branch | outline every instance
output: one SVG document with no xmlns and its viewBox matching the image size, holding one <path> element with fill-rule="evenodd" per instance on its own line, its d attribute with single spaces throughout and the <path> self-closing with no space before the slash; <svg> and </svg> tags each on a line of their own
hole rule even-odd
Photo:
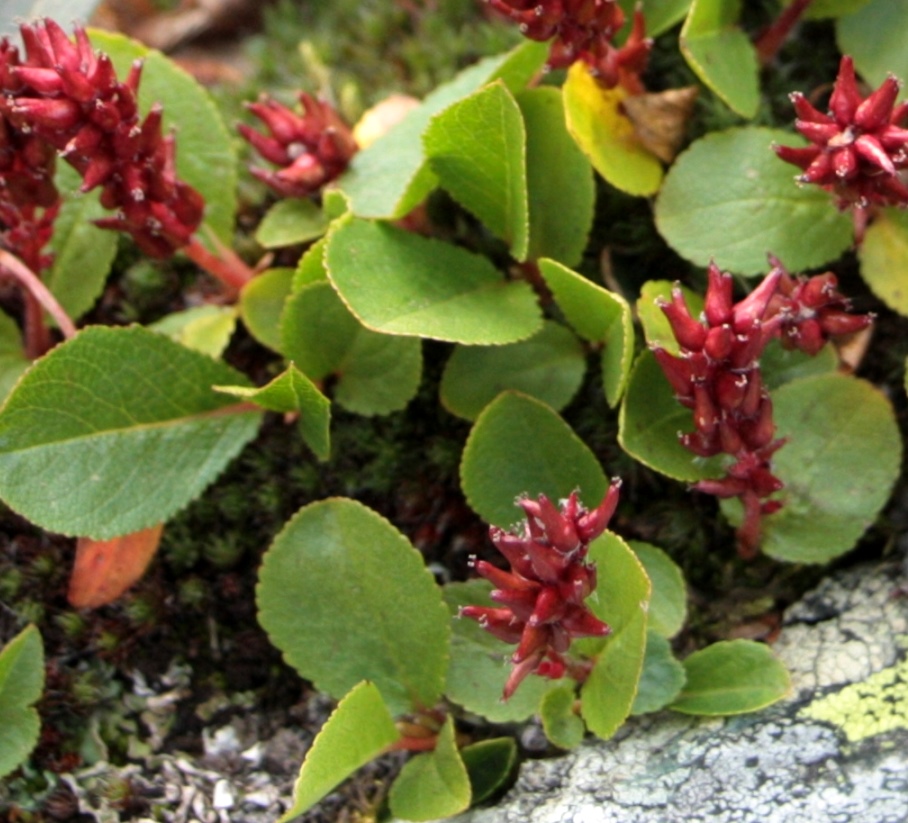
<svg viewBox="0 0 908 823">
<path fill-rule="evenodd" d="M 0 249 L 0 269 L 14 278 L 34 297 L 55 321 L 66 339 L 72 338 L 76 333 L 76 327 L 54 296 L 38 276 L 15 256 L 6 250 Z"/>
</svg>

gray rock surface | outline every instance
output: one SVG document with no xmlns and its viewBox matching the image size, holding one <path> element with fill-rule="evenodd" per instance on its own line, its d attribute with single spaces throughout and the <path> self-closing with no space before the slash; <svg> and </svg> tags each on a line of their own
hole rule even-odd
<svg viewBox="0 0 908 823">
<path fill-rule="evenodd" d="M 697 719 L 668 712 L 632 721 L 612 741 L 588 743 L 561 758 L 524 763 L 517 784 L 499 805 L 460 816 L 456 823 L 698 823 L 743 823 L 903 823 L 908 817 L 908 597 L 902 587 L 908 584 L 899 565 L 856 568 L 833 576 L 787 612 L 781 637 L 773 647 L 792 673 L 792 696 L 761 713 L 723 719 Z"/>
</svg>

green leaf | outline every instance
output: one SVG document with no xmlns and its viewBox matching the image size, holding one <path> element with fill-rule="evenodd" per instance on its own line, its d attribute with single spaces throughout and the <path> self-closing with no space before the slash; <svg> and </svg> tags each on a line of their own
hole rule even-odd
<svg viewBox="0 0 908 823">
<path fill-rule="evenodd" d="M 813 0 L 804 13 L 804 19 L 814 19 L 835 18 L 852 14 L 868 4 L 869 0 Z M 790 5 L 793 0 L 786 0 L 786 5 Z"/>
<path fill-rule="evenodd" d="M 264 271 L 246 284 L 241 290 L 239 304 L 240 317 L 252 336 L 261 344 L 277 352 L 281 353 L 280 322 L 285 302 L 290 293 L 295 270 L 288 268 L 275 268 Z"/>
<path fill-rule="evenodd" d="M 237 309 L 232 306 L 218 306 L 209 304 L 194 307 L 168 315 L 146 328 L 165 335 L 187 348 L 201 353 L 215 359 L 220 357 L 226 348 L 236 327 Z"/>
<path fill-rule="evenodd" d="M 881 392 L 865 380 L 834 373 L 787 382 L 772 395 L 778 436 L 789 440 L 773 457 L 772 470 L 786 485 L 778 497 L 784 504 L 782 510 L 762 520 L 762 552 L 777 559 L 801 563 L 824 563 L 852 548 L 864 531 L 875 521 L 899 475 L 902 445 L 892 406 Z M 723 510 L 734 523 L 740 522 L 741 512 L 735 501 L 723 501 Z"/>
<path fill-rule="evenodd" d="M 634 349 L 634 332 L 631 311 L 626 301 L 619 295 L 609 291 L 554 261 L 544 259 L 539 261 L 540 271 L 566 318 L 578 334 L 591 342 L 604 343 L 602 358 L 602 369 L 604 389 L 607 401 L 613 407 L 618 403 L 626 388 L 632 366 Z"/>
<path fill-rule="evenodd" d="M 863 243 L 858 251 L 862 277 L 874 293 L 889 307 L 904 316 L 908 316 L 908 215 L 901 210 L 884 209 L 873 221 L 868 228 Z"/>
<path fill-rule="evenodd" d="M 459 751 L 469 776 L 471 788 L 471 803 L 475 805 L 487 799 L 501 787 L 511 774 L 517 758 L 517 744 L 512 736 L 485 740 L 466 746 Z"/>
<path fill-rule="evenodd" d="M 328 277 L 324 261 L 324 252 L 327 241 L 324 236 L 311 246 L 300 259 L 292 283 L 292 291 L 296 292 L 304 286 L 314 282 L 326 281 Z"/>
<path fill-rule="evenodd" d="M 790 350 L 784 348 L 779 340 L 772 340 L 764 351 L 760 359 L 760 368 L 764 384 L 768 389 L 773 390 L 793 380 L 825 374 L 836 370 L 839 365 L 839 360 L 835 347 L 831 345 L 824 346 L 816 355 L 812 356 L 796 349 Z"/>
<path fill-rule="evenodd" d="M 740 639 L 715 643 L 691 655 L 683 661 L 687 681 L 680 695 L 670 708 L 681 713 L 712 716 L 739 714 L 759 710 L 779 700 L 789 692 L 791 685 L 787 670 L 766 645 L 748 640 Z"/>
<path fill-rule="evenodd" d="M 541 328 L 541 317 L 533 291 L 526 282 L 508 282 L 487 259 L 445 242 L 420 236 L 386 224 L 343 218 L 329 233 L 325 259 L 330 279 L 346 304 L 366 327 L 387 334 L 414 336 L 478 345 L 504 344 L 526 339 Z"/>
<path fill-rule="evenodd" d="M 469 505 L 487 522 L 504 528 L 518 519 L 514 502 L 515 496 L 545 494 L 552 500 L 564 499 L 573 491 L 579 489 L 584 502 L 592 508 L 602 500 L 607 488 L 604 472 L 592 452 L 551 408 L 535 399 L 515 392 L 504 392 L 484 409 L 473 427 L 464 450 L 461 466 L 461 484 Z"/>
<path fill-rule="evenodd" d="M 586 361 L 583 349 L 576 337 L 565 326 L 546 320 L 542 330 L 526 341 L 496 347 L 460 346 L 456 348 L 446 364 L 440 387 L 440 395 L 443 405 L 455 415 L 474 421 L 484 407 L 506 389 L 521 391 L 559 410 L 568 404 L 580 387 L 586 368 Z"/>
<path fill-rule="evenodd" d="M 471 790 L 469 776 L 457 748 L 453 718 L 449 716 L 439 734 L 436 747 L 433 751 L 418 755 L 407 762 L 391 787 L 389 794 L 390 808 L 395 817 L 411 821 L 425 821 L 452 816 L 468 808 L 471 800 Z"/>
<path fill-rule="evenodd" d="M 279 201 L 271 207 L 262 220 L 255 233 L 255 240 L 265 248 L 279 248 L 308 242 L 323 236 L 330 223 L 321 209 L 311 200 L 304 198 L 293 198 Z"/>
<path fill-rule="evenodd" d="M 508 54 L 486 59 L 466 69 L 451 81 L 437 88 L 399 124 L 354 157 L 348 169 L 336 184 L 348 200 L 352 213 L 360 217 L 390 219 L 401 217 L 418 205 L 435 185 L 435 179 L 428 167 L 422 144 L 422 135 L 434 115 L 501 76 L 512 91 L 523 86 L 542 65 L 547 55 L 547 45 L 537 43 L 525 43 Z"/>
<path fill-rule="evenodd" d="M 589 729 L 602 739 L 609 739 L 625 721 L 633 705 L 643 664 L 646 644 L 647 609 L 651 590 L 650 583 L 642 566 L 626 543 L 614 534 L 606 532 L 590 545 L 589 558 L 598 566 L 598 589 L 586 602 L 598 617 L 610 625 L 612 632 L 604 641 L 595 639 L 602 647 L 592 671 L 581 689 L 581 713 Z"/>
<path fill-rule="evenodd" d="M 672 389 L 651 351 L 642 351 L 634 366 L 619 416 L 619 443 L 627 453 L 643 464 L 674 479 L 692 482 L 711 477 L 720 477 L 724 474 L 720 457 L 705 459 L 696 457 L 679 442 L 677 433 L 693 431 L 692 412 L 676 401 Z"/>
<path fill-rule="evenodd" d="M 484 580 L 475 579 L 465 582 L 449 583 L 443 587 L 443 594 L 452 618 L 451 662 L 448 669 L 445 695 L 468 712 L 479 715 L 494 723 L 508 723 L 526 720 L 537 712 L 543 695 L 558 682 L 531 675 L 520 686 L 508 701 L 502 701 L 503 688 L 512 669 L 509 660 L 516 647 L 505 643 L 482 628 L 476 620 L 458 617 L 459 608 L 466 605 L 497 606 L 490 598 L 491 584 Z"/>
<path fill-rule="evenodd" d="M 134 59 L 144 59 L 144 65 L 138 98 L 141 111 L 146 113 L 154 103 L 159 102 L 164 106 L 163 133 L 175 130 L 177 134 L 177 169 L 179 177 L 202 193 L 206 204 L 204 222 L 224 244 L 232 244 L 236 202 L 237 166 L 233 140 L 208 92 L 192 77 L 164 55 L 122 35 L 92 29 L 90 35 L 93 45 L 110 56 L 121 79 L 125 78 Z M 200 232 L 200 239 L 205 240 L 204 232 Z"/>
<path fill-rule="evenodd" d="M 692 0 L 646 0 L 642 7 L 646 23 L 646 35 L 655 38 L 674 26 L 685 18 Z M 618 0 L 629 19 L 638 4 L 636 0 Z"/>
<path fill-rule="evenodd" d="M 41 637 L 36 626 L 30 625 L 8 642 L 0 653 L 0 779 L 18 767 L 27 757 L 39 740 L 40 718 L 33 705 L 41 696 L 44 685 L 44 657 Z"/>
<path fill-rule="evenodd" d="M 651 629 L 647 632 L 646 649 L 642 671 L 631 714 L 638 715 L 659 711 L 677 698 L 686 681 L 686 673 L 683 665 L 673 656 L 669 642 L 663 635 Z"/>
<path fill-rule="evenodd" d="M 639 143 L 632 123 L 621 110 L 621 103 L 628 93 L 620 86 L 606 90 L 598 84 L 582 61 L 577 61 L 569 70 L 563 90 L 567 128 L 580 148 L 603 178 L 615 187 L 632 195 L 648 196 L 659 190 L 663 174 L 661 162 Z"/>
<path fill-rule="evenodd" d="M 757 112 L 760 97 L 758 66 L 756 52 L 748 37 L 737 25 L 741 10 L 741 0 L 693 0 L 679 39 L 681 51 L 687 62 L 703 83 L 734 111 L 745 118 L 753 118 Z"/>
<path fill-rule="evenodd" d="M 85 194 L 79 192 L 82 177 L 66 163 L 58 163 L 56 181 L 63 204 L 54 222 L 54 229 L 50 244 L 54 259 L 50 269 L 42 274 L 42 279 L 71 318 L 78 318 L 92 307 L 102 292 L 117 250 L 118 237 L 116 232 L 99 228 L 91 221 L 110 215 L 99 203 L 100 190 Z"/>
<path fill-rule="evenodd" d="M 20 377 L 32 362 L 27 358 L 23 347 L 21 331 L 15 321 L 4 313 L 0 311 L 0 406 L 11 391 Z"/>
<path fill-rule="evenodd" d="M 386 414 L 403 408 L 412 399 L 418 388 L 422 367 L 421 344 L 419 340 L 376 333 L 364 327 L 347 309 L 328 282 L 315 282 L 302 288 L 287 300 L 281 324 L 282 350 L 311 380 L 320 381 L 332 374 L 337 378 L 333 388 L 333 397 L 338 404 L 349 410 L 363 415 Z"/>
<path fill-rule="evenodd" d="M 533 261 L 548 256 L 568 266 L 580 263 L 592 225 L 595 201 L 594 177 L 590 163 L 567 130 L 562 93 L 554 87 L 548 86 L 525 90 L 517 95 L 526 130 L 526 177 L 529 199 L 529 248 L 526 256 Z"/>
<path fill-rule="evenodd" d="M 287 369 L 263 387 L 255 388 L 232 386 L 213 386 L 215 390 L 248 400 L 265 409 L 280 413 L 296 412 L 300 414 L 300 429 L 304 441 L 320 460 L 327 460 L 330 455 L 330 402 L 302 372 L 291 362 Z"/>
<path fill-rule="evenodd" d="M 316 737 L 307 753 L 294 786 L 292 806 L 281 817 L 277 823 L 287 823 L 311 808 L 346 778 L 382 753 L 385 748 L 399 739 L 400 735 L 378 689 L 374 684 L 364 681 L 355 686 L 339 703 Z"/>
<path fill-rule="evenodd" d="M 9 506 L 43 528 L 60 533 L 105 539 L 149 527 L 166 520 L 200 494 L 257 432 L 261 414 L 229 408 L 233 403 L 210 389 L 213 384 L 244 384 L 245 377 L 229 367 L 179 345 L 165 337 L 140 327 L 114 328 L 88 327 L 35 363 L 21 380 L 0 413 L 0 494 Z"/>
<path fill-rule="evenodd" d="M 526 134 L 520 110 L 513 96 L 500 80 L 449 106 L 431 120 L 423 135 L 425 151 L 431 167 L 439 182 L 460 204 L 483 222 L 493 234 L 506 241 L 517 260 L 526 259 L 529 229 L 526 158 Z"/>
<path fill-rule="evenodd" d="M 394 716 L 418 707 L 433 706 L 441 695 L 447 666 L 450 637 L 449 616 L 439 589 L 419 554 L 401 533 L 379 515 L 353 500 L 329 499 L 306 505 L 291 519 L 267 550 L 260 570 L 257 591 L 259 621 L 288 663 L 320 690 L 339 698 L 363 679 L 374 681 Z"/>
<path fill-rule="evenodd" d="M 770 144 L 806 145 L 800 137 L 780 130 L 746 127 L 706 135 L 679 156 L 666 178 L 656 202 L 655 215 L 657 228 L 672 248 L 687 259 L 705 267 L 713 258 L 720 268 L 749 276 L 768 271 L 767 254 L 771 252 L 792 272 L 817 267 L 837 258 L 853 242 L 850 216 L 837 212 L 828 194 L 816 186 L 798 186 L 793 179 L 793 167 L 777 158 Z"/>
<path fill-rule="evenodd" d="M 554 745 L 566 750 L 573 749 L 583 741 L 586 726 L 575 710 L 577 700 L 576 687 L 572 685 L 565 685 L 549 691 L 544 695 L 540 708 L 540 716 L 547 739 Z"/>
<path fill-rule="evenodd" d="M 652 280 L 644 283 L 636 306 L 637 314 L 643 328 L 646 341 L 649 345 L 659 345 L 673 355 L 679 355 L 680 349 L 667 317 L 659 305 L 660 301 L 670 302 L 673 289 L 675 284 L 666 280 Z M 685 286 L 679 284 L 687 306 L 692 316 L 698 318 L 703 309 L 704 298 Z"/>
<path fill-rule="evenodd" d="M 881 84 L 890 72 L 903 80 L 908 79 L 908 53 L 905 48 L 904 33 L 908 24 L 908 7 L 900 0 L 872 0 L 854 13 L 840 18 L 836 24 L 837 42 L 842 53 L 852 55 L 857 69 L 867 82 L 876 87 Z"/>
<path fill-rule="evenodd" d="M 652 586 L 649 614 L 648 629 L 670 639 L 680 631 L 686 618 L 686 587 L 681 569 L 662 549 L 647 543 L 636 541 L 628 541 L 644 568 Z"/>
</svg>

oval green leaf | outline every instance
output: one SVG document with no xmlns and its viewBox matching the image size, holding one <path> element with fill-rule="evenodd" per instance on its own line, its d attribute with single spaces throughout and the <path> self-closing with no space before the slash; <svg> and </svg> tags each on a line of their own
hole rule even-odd
<svg viewBox="0 0 908 823">
<path fill-rule="evenodd" d="M 194 307 L 168 315 L 146 328 L 165 335 L 187 348 L 217 359 L 223 354 L 236 327 L 237 309 L 233 306 L 219 306 L 208 304 Z"/>
<path fill-rule="evenodd" d="M 801 563 L 824 563 L 851 549 L 885 504 L 899 475 L 902 446 L 893 408 L 884 395 L 867 381 L 836 373 L 790 381 L 772 394 L 778 435 L 789 440 L 773 457 L 773 470 L 786 486 L 777 496 L 784 504 L 780 511 L 763 519 L 762 552 L 777 559 Z M 723 509 L 734 524 L 740 521 L 740 507 L 733 501 L 723 501 Z"/>
<path fill-rule="evenodd" d="M 552 500 L 566 498 L 571 492 L 579 489 L 583 501 L 590 507 L 597 506 L 606 492 L 607 484 L 604 472 L 593 454 L 562 419 L 548 406 L 527 396 L 513 392 L 504 392 L 484 409 L 473 427 L 464 450 L 461 466 L 461 484 L 469 505 L 489 523 L 505 527 L 517 520 L 514 502 L 516 496 L 545 494 Z"/>
<path fill-rule="evenodd" d="M 908 316 L 908 214 L 900 210 L 886 209 L 879 214 L 867 229 L 863 244 L 858 251 L 862 277 L 874 293 L 889 307 L 903 316 Z"/>
<path fill-rule="evenodd" d="M 655 38 L 680 22 L 684 19 L 690 6 L 691 0 L 646 0 L 642 7 L 646 23 L 646 35 Z M 629 19 L 638 4 L 636 0 L 618 0 Z"/>
<path fill-rule="evenodd" d="M 668 708 L 687 714 L 716 716 L 738 714 L 760 710 L 783 698 L 791 689 L 790 677 L 784 666 L 766 645 L 752 641 L 740 639 L 715 643 L 691 655 L 683 661 L 687 681 L 677 700 Z"/>
<path fill-rule="evenodd" d="M 500 79 L 450 106 L 431 120 L 423 135 L 424 146 L 430 165 L 440 184 L 464 207 L 484 223 L 493 234 L 507 242 L 515 259 L 526 259 L 529 231 L 526 156 L 526 133 L 519 106 Z"/>
<path fill-rule="evenodd" d="M 647 633 L 646 649 L 642 671 L 631 714 L 638 715 L 659 711 L 677 698 L 686 681 L 685 667 L 673 655 L 668 640 L 661 634 L 651 629 Z"/>
<path fill-rule="evenodd" d="M 685 59 L 703 83 L 734 111 L 743 117 L 750 119 L 756 114 L 759 104 L 759 79 L 756 52 L 748 37 L 737 25 L 741 10 L 741 0 L 693 0 L 680 35 L 680 47 Z"/>
<path fill-rule="evenodd" d="M 901 0 L 874 0 L 863 5 L 856 13 L 841 17 L 836 24 L 837 41 L 842 53 L 851 55 L 858 70 L 869 83 L 876 87 L 883 82 L 888 74 L 892 73 L 903 80 L 908 79 L 908 52 L 905 48 L 904 32 L 908 29 L 908 6 Z"/>
<path fill-rule="evenodd" d="M 347 309 L 328 282 L 316 282 L 300 289 L 287 300 L 281 323 L 282 350 L 311 380 L 320 381 L 332 374 L 337 378 L 333 388 L 333 397 L 338 404 L 351 411 L 364 415 L 387 414 L 405 407 L 417 391 L 422 369 L 421 341 L 415 339 L 376 333 L 364 327 Z"/>
<path fill-rule="evenodd" d="M 582 151 L 605 180 L 617 188 L 632 195 L 647 196 L 656 193 L 662 181 L 663 173 L 661 162 L 638 142 L 632 122 L 621 112 L 621 102 L 627 94 L 620 86 L 606 90 L 598 84 L 582 61 L 577 61 L 569 70 L 563 90 L 567 128 Z"/>
<path fill-rule="evenodd" d="M 704 267 L 713 259 L 720 268 L 749 276 L 768 271 L 767 254 L 772 252 L 791 272 L 817 267 L 837 258 L 853 242 L 850 216 L 837 212 L 828 194 L 814 185 L 799 187 L 793 179 L 792 167 L 778 159 L 770 147 L 773 142 L 788 145 L 805 145 L 802 139 L 785 131 L 748 127 L 710 134 L 699 140 L 679 156 L 667 176 L 655 204 L 656 227 L 669 244 L 682 256 Z"/>
<path fill-rule="evenodd" d="M 259 343 L 277 352 L 281 352 L 280 321 L 286 299 L 290 293 L 295 270 L 288 268 L 275 268 L 264 271 L 244 286 L 240 293 L 239 309 L 242 320 L 249 332 Z"/>
<path fill-rule="evenodd" d="M 595 201 L 595 185 L 591 164 L 567 130 L 562 93 L 556 88 L 548 86 L 523 91 L 517 97 L 526 129 L 526 171 L 529 200 L 529 248 L 526 256 L 533 261 L 547 256 L 569 266 L 580 262 L 592 225 Z"/>
<path fill-rule="evenodd" d="M 257 592 L 259 622 L 290 665 L 319 689 L 339 698 L 363 679 L 374 681 L 394 716 L 420 707 L 433 706 L 441 695 L 447 666 L 450 637 L 449 616 L 438 587 L 419 554 L 404 536 L 379 515 L 353 500 L 329 499 L 305 506 L 292 518 L 267 550 L 260 571 Z"/>
<path fill-rule="evenodd" d="M 31 362 L 26 356 L 23 346 L 22 334 L 16 322 L 11 317 L 0 311 L 0 406 L 20 377 L 27 369 Z"/>
<path fill-rule="evenodd" d="M 422 144 L 422 136 L 432 117 L 453 103 L 473 93 L 480 87 L 501 77 L 512 91 L 523 86 L 538 70 L 546 58 L 547 46 L 539 43 L 526 43 L 504 55 L 488 58 L 464 70 L 452 80 L 436 89 L 400 123 L 365 149 L 354 156 L 348 169 L 336 184 L 347 199 L 353 214 L 366 218 L 395 219 L 401 217 L 418 205 L 435 185 L 435 178 L 428 166 Z"/>
<path fill-rule="evenodd" d="M 547 404 L 557 411 L 567 405 L 580 387 L 586 368 L 585 352 L 576 337 L 565 327 L 552 321 L 545 321 L 542 330 L 526 341 L 495 347 L 457 347 L 446 364 L 440 387 L 440 397 L 443 404 L 452 413 L 469 420 L 475 420 L 484 407 L 504 390 L 520 391 Z"/>
<path fill-rule="evenodd" d="M 141 327 L 114 328 L 88 327 L 35 363 L 19 382 L 0 413 L 0 494 L 9 506 L 42 527 L 60 533 L 105 539 L 150 527 L 165 520 L 198 496 L 257 433 L 261 412 L 234 407 L 234 401 L 212 391 L 213 384 L 245 384 L 245 377 L 231 368 Z"/>
<path fill-rule="evenodd" d="M 42 279 L 71 318 L 78 318 L 92 307 L 102 292 L 117 250 L 118 237 L 116 232 L 99 228 L 93 224 L 93 220 L 108 216 L 108 212 L 99 203 L 100 192 L 80 193 L 81 175 L 65 163 L 59 163 L 55 181 L 62 197 L 63 204 L 54 222 L 54 230 L 50 243 L 53 259 L 50 269 L 42 274 Z"/>
<path fill-rule="evenodd" d="M 517 758 L 517 744 L 512 736 L 485 740 L 466 746 L 459 751 L 469 776 L 472 796 L 471 801 L 473 805 L 483 802 L 500 788 L 510 776 Z"/>
<path fill-rule="evenodd" d="M 32 705 L 40 699 L 44 685 L 44 656 L 41 638 L 37 628 L 31 624 L 10 641 L 0 652 L 0 779 L 18 767 L 26 758 L 39 740 L 40 720 L 38 713 Z"/>
<path fill-rule="evenodd" d="M 624 722 L 630 713 L 636 696 L 645 653 L 647 616 L 651 587 L 643 567 L 630 547 L 616 535 L 606 532 L 590 545 L 589 557 L 596 564 L 598 573 L 598 589 L 586 602 L 598 617 L 610 625 L 612 632 L 604 641 L 593 641 L 602 646 L 595 664 L 581 690 L 581 712 L 588 728 L 601 739 L 609 739 Z"/>
<path fill-rule="evenodd" d="M 788 382 L 810 376 L 826 374 L 836 370 L 839 365 L 839 358 L 836 349 L 833 345 L 824 346 L 816 355 L 812 356 L 796 349 L 790 350 L 784 348 L 779 340 L 772 340 L 760 357 L 760 367 L 764 384 L 771 391 Z"/>
<path fill-rule="evenodd" d="M 678 480 L 691 482 L 710 477 L 720 477 L 723 473 L 721 457 L 705 459 L 699 458 L 682 446 L 678 439 L 679 432 L 693 432 L 692 412 L 677 402 L 669 384 L 651 351 L 642 351 L 634 365 L 619 416 L 618 440 L 623 449 L 638 461 L 661 473 Z"/>
<path fill-rule="evenodd" d="M 675 355 L 679 355 L 680 349 L 667 317 L 659 306 L 660 301 L 670 301 L 672 292 L 676 284 L 666 280 L 652 280 L 644 283 L 636 305 L 637 315 L 643 328 L 646 341 L 649 346 L 658 345 Z M 679 285 L 692 317 L 699 317 L 704 305 L 704 298 L 687 287 Z"/>
<path fill-rule="evenodd" d="M 423 237 L 387 224 L 344 218 L 329 232 L 325 260 L 329 277 L 349 309 L 369 328 L 386 334 L 416 336 L 475 345 L 492 345 L 509 343 L 528 338 L 541 327 L 541 315 L 532 289 L 526 282 L 507 282 L 489 260 L 447 243 Z"/>
<path fill-rule="evenodd" d="M 573 749 L 582 742 L 586 729 L 583 721 L 577 713 L 575 707 L 577 702 L 576 687 L 569 684 L 546 692 L 540 707 L 540 716 L 547 739 L 557 747 L 567 750 Z"/>
<path fill-rule="evenodd" d="M 264 409 L 280 413 L 298 413 L 300 431 L 304 441 L 312 450 L 318 459 L 327 460 L 330 455 L 330 402 L 302 372 L 291 362 L 287 369 L 261 388 L 230 386 L 215 386 L 214 389 L 252 402 Z"/>
<path fill-rule="evenodd" d="M 329 222 L 322 210 L 311 200 L 303 198 L 293 198 L 280 201 L 273 205 L 265 215 L 258 227 L 255 234 L 256 241 L 265 248 L 279 248 L 308 242 L 322 236 L 327 230 Z"/>
<path fill-rule="evenodd" d="M 492 586 L 485 580 L 474 579 L 466 582 L 448 583 L 443 589 L 444 598 L 451 612 L 452 624 L 451 659 L 447 674 L 445 696 L 469 712 L 479 715 L 494 723 L 508 723 L 526 720 L 537 712 L 543 695 L 554 686 L 553 681 L 535 676 L 528 677 L 507 702 L 502 700 L 503 689 L 511 671 L 510 658 L 516 647 L 505 643 L 480 627 L 476 620 L 458 618 L 459 607 L 469 605 L 496 606 L 489 596 Z"/>
<path fill-rule="evenodd" d="M 144 59 L 144 65 L 138 98 L 141 111 L 146 113 L 154 103 L 159 102 L 164 106 L 163 125 L 164 133 L 174 129 L 177 134 L 177 170 L 180 178 L 198 190 L 205 199 L 205 223 L 226 245 L 232 242 L 236 204 L 237 165 L 233 140 L 208 92 L 192 77 L 164 55 L 122 35 L 98 30 L 90 30 L 92 44 L 110 56 L 121 79 L 125 78 L 134 59 Z M 204 232 L 200 232 L 200 240 L 205 241 Z"/>
<path fill-rule="evenodd" d="M 278 823 L 287 823 L 307 811 L 345 779 L 361 767 L 381 754 L 385 748 L 399 739 L 400 735 L 378 689 L 373 683 L 363 682 L 357 685 L 341 700 L 316 737 L 307 753 L 294 786 L 292 806 L 281 816 Z"/>
<path fill-rule="evenodd" d="M 457 748 L 453 718 L 449 716 L 438 736 L 436 747 L 433 751 L 418 755 L 406 763 L 391 787 L 389 794 L 390 809 L 397 818 L 410 821 L 428 821 L 452 816 L 468 808 L 471 801 L 471 786 L 467 770 Z"/>
<path fill-rule="evenodd" d="M 626 388 L 632 366 L 634 349 L 634 329 L 630 307 L 621 296 L 605 289 L 555 261 L 544 259 L 539 261 L 540 270 L 566 319 L 579 335 L 592 342 L 603 343 L 602 370 L 604 391 L 609 405 L 613 407 L 618 403 Z"/>
<path fill-rule="evenodd" d="M 666 638 L 671 638 L 680 631 L 686 618 L 687 608 L 686 604 L 687 598 L 685 583 L 681 569 L 663 550 L 650 544 L 638 541 L 629 541 L 629 544 L 642 564 L 652 585 L 649 614 L 648 628 Z"/>
<path fill-rule="evenodd" d="M 292 291 L 295 292 L 310 283 L 327 280 L 327 272 L 324 261 L 324 251 L 326 244 L 326 238 L 322 237 L 307 250 L 300 259 L 292 283 Z"/>
<path fill-rule="evenodd" d="M 804 13 L 804 19 L 812 19 L 835 18 L 852 14 L 868 4 L 869 0 L 813 0 Z M 793 0 L 786 0 L 786 5 L 790 5 Z"/>
</svg>

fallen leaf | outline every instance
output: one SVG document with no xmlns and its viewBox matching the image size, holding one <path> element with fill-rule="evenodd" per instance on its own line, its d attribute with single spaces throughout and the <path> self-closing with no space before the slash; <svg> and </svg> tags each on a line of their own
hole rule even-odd
<svg viewBox="0 0 908 823">
<path fill-rule="evenodd" d="M 653 93 L 647 93 L 629 96 L 624 99 L 621 105 L 625 114 L 632 122 L 637 138 L 644 147 L 664 162 L 669 163 L 674 159 L 683 142 L 687 123 L 698 95 L 698 89 L 695 85 Z"/>
<path fill-rule="evenodd" d="M 163 523 L 146 529 L 107 540 L 96 540 L 84 537 L 77 540 L 75 564 L 71 575 L 68 594 L 69 603 L 76 608 L 96 608 L 114 601 L 141 578 L 157 551 L 163 530 Z"/>
</svg>

